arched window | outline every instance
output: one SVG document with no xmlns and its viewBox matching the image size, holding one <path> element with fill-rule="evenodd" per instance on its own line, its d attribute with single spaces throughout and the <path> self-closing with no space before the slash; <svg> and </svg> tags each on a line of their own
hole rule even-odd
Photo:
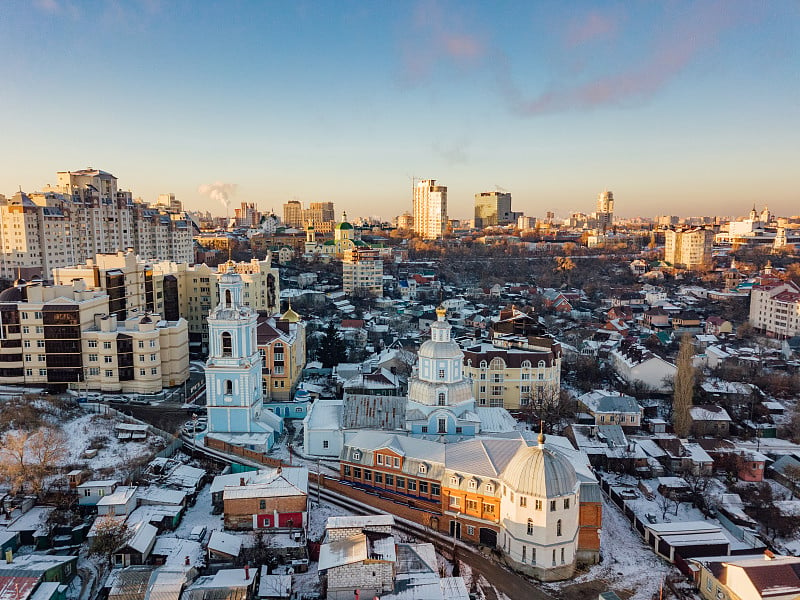
<svg viewBox="0 0 800 600">
<path fill-rule="evenodd" d="M 531 362 L 528 360 L 526 360 L 521 363 L 521 367 L 524 368 L 531 368 Z"/>
<path fill-rule="evenodd" d="M 506 366 L 505 362 L 501 358 L 497 357 L 490 362 L 489 368 L 493 370 L 505 370 Z"/>
<path fill-rule="evenodd" d="M 445 406 L 446 404 L 446 398 L 445 393 L 441 392 L 438 395 L 438 405 L 441 406 Z"/>
<path fill-rule="evenodd" d="M 228 332 L 223 332 L 221 336 L 222 346 L 222 357 L 228 357 L 232 356 L 232 335 Z"/>
<path fill-rule="evenodd" d="M 487 362 L 484 360 L 480 362 L 480 368 L 485 369 L 487 366 Z"/>
<path fill-rule="evenodd" d="M 562 521 L 563 520 L 559 519 L 556 524 L 556 534 L 557 536 L 561 536 L 562 534 Z"/>
<path fill-rule="evenodd" d="M 538 364 L 538 367 L 541 368 L 545 368 L 546 365 L 545 361 L 541 360 L 540 360 Z"/>
<path fill-rule="evenodd" d="M 225 380 L 224 387 L 224 393 L 227 395 L 232 395 L 232 391 L 233 387 L 232 382 L 231 380 Z"/>
<path fill-rule="evenodd" d="M 534 529 L 534 527 L 532 519 L 528 519 L 527 522 L 527 535 L 533 535 Z"/>
<path fill-rule="evenodd" d="M 469 481 L 469 489 L 473 489 L 473 490 L 477 488 L 477 481 L 473 479 Z"/>
<path fill-rule="evenodd" d="M 225 294 L 225 301 L 226 305 L 230 306 L 232 303 L 231 291 L 226 289 Z"/>
</svg>

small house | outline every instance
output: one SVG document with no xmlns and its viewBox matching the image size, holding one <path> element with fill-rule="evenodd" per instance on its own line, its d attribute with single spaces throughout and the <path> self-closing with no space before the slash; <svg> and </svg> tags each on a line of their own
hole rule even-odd
<svg viewBox="0 0 800 600">
<path fill-rule="evenodd" d="M 79 484 L 76 488 L 78 495 L 78 502 L 80 506 L 96 506 L 99 500 L 105 496 L 113 494 L 118 484 L 117 480 L 90 480 Z"/>
<path fill-rule="evenodd" d="M 103 516 L 127 516 L 131 514 L 136 507 L 137 503 L 136 496 L 137 486 L 118 486 L 112 494 L 103 496 L 98 500 L 97 505 L 98 515 Z"/>
</svg>

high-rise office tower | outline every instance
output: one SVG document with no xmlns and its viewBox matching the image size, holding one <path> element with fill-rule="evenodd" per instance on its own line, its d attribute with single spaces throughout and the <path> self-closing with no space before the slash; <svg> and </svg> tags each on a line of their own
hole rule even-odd
<svg viewBox="0 0 800 600">
<path fill-rule="evenodd" d="M 413 203 L 414 231 L 421 237 L 427 239 L 436 239 L 442 237 L 447 226 L 447 186 L 436 185 L 435 180 L 421 180 L 415 185 Z"/>
<path fill-rule="evenodd" d="M 613 192 L 606 190 L 598 194 L 596 218 L 599 230 L 605 230 L 611 226 L 613 222 L 614 202 Z"/>
<path fill-rule="evenodd" d="M 490 192 L 484 192 L 475 194 L 475 203 L 474 207 L 475 227 L 479 228 L 498 225 L 506 225 L 510 223 L 512 219 L 511 204 L 511 194 L 505 192 L 494 191 Z"/>
</svg>

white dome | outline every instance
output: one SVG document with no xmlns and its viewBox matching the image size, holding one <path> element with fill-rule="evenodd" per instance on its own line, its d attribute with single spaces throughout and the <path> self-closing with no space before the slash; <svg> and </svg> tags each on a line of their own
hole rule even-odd
<svg viewBox="0 0 800 600">
<path fill-rule="evenodd" d="M 577 480 L 575 469 L 568 459 L 559 453 L 546 448 L 522 446 L 508 464 L 503 473 L 503 479 L 508 487 L 520 494 L 550 498 L 574 493 Z"/>
<path fill-rule="evenodd" d="M 438 392 L 442 387 L 446 387 L 447 391 L 447 406 L 454 406 L 474 399 L 470 381 L 463 379 L 457 382 L 444 385 L 438 382 L 430 382 L 422 380 L 418 378 L 412 378 L 409 383 L 407 396 L 409 400 L 420 404 L 434 406 L 438 404 Z"/>
<path fill-rule="evenodd" d="M 443 359 L 457 359 L 461 360 L 463 357 L 463 352 L 457 343 L 451 340 L 445 342 L 429 340 L 422 344 L 418 352 L 418 358 Z"/>
</svg>

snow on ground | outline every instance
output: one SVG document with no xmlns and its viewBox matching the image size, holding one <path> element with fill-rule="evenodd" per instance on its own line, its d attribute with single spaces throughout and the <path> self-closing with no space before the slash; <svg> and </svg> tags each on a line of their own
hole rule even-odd
<svg viewBox="0 0 800 600">
<path fill-rule="evenodd" d="M 323 501 L 320 505 L 317 505 L 316 498 L 312 491 L 311 496 L 311 506 L 309 512 L 309 518 L 308 539 L 312 541 L 321 541 L 325 532 L 325 527 L 328 517 L 349 515 L 353 514 L 340 507 L 329 504 Z"/>
<path fill-rule="evenodd" d="M 196 501 L 194 505 L 188 507 L 179 525 L 174 532 L 168 532 L 163 535 L 184 538 L 188 538 L 192 530 L 198 526 L 205 526 L 207 529 L 206 537 L 210 537 L 212 531 L 217 530 L 223 530 L 223 515 L 212 515 L 212 504 L 210 491 L 210 485 L 206 484 L 198 493 Z"/>
<path fill-rule="evenodd" d="M 668 573 L 677 571 L 660 558 L 647 546 L 620 510 L 604 496 L 603 501 L 603 523 L 601 537 L 601 551 L 602 561 L 574 579 L 560 584 L 545 584 L 552 590 L 581 583 L 604 580 L 610 588 L 616 591 L 628 590 L 632 592 L 629 600 L 649 600 L 658 589 L 664 576 Z"/>
<path fill-rule="evenodd" d="M 163 439 L 151 434 L 146 442 L 121 441 L 116 438 L 114 428 L 118 421 L 111 417 L 89 413 L 61 424 L 67 446 L 68 456 L 65 460 L 65 464 L 80 465 L 96 472 L 101 469 L 109 469 L 113 472 L 106 475 L 123 476 L 137 458 L 150 457 L 164 445 Z M 91 459 L 82 458 L 84 453 L 92 447 L 99 449 L 97 456 Z"/>
</svg>

